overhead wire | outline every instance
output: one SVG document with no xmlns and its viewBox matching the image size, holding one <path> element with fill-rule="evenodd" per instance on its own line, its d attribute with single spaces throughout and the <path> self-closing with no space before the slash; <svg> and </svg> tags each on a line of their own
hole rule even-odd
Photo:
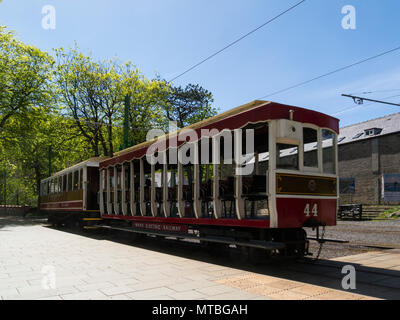
<svg viewBox="0 0 400 320">
<path fill-rule="evenodd" d="M 221 49 L 210 55 L 194 65 L 187 69 L 167 82 L 172 82 L 181 77 L 202 64 L 211 59 L 219 54 L 247 37 L 265 26 L 269 24 L 277 19 L 295 8 L 306 1 L 307 0 L 302 0 L 270 19 L 262 24 L 256 28 L 250 31 L 234 41 L 230 43 Z"/>
<path fill-rule="evenodd" d="M 276 91 L 263 96 L 263 97 L 259 98 L 259 100 L 261 100 L 274 95 L 285 92 L 290 90 L 320 79 L 328 76 L 345 70 L 355 66 L 377 58 L 399 50 L 400 50 L 400 46 L 395 48 L 394 48 L 378 54 L 361 60 L 351 64 L 345 66 L 334 70 L 313 78 L 293 85 Z"/>
</svg>

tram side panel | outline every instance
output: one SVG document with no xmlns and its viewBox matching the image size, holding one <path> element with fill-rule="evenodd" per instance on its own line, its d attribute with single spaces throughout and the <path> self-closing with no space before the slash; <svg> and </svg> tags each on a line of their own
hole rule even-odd
<svg viewBox="0 0 400 320">
<path fill-rule="evenodd" d="M 278 228 L 294 228 L 312 226 L 332 226 L 336 225 L 337 191 L 337 178 L 333 177 L 324 177 L 304 175 L 286 174 L 278 174 L 276 176 L 276 193 L 277 197 L 276 201 L 276 205 L 278 217 Z"/>
</svg>

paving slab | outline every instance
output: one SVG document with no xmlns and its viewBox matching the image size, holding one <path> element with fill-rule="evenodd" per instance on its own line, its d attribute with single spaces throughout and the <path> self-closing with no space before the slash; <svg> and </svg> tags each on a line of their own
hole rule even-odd
<svg viewBox="0 0 400 320">
<path fill-rule="evenodd" d="M 342 275 L 339 266 L 335 269 L 320 265 L 286 265 L 276 268 L 268 267 L 251 269 L 232 263 L 219 263 L 212 259 L 197 258 L 196 254 L 192 252 L 176 254 L 173 249 L 160 251 L 112 240 L 64 230 L 57 230 L 41 225 L 20 225 L 16 224 L 2 226 L 8 232 L 0 232 L 0 298 L 4 300 L 37 299 L 60 300 L 79 300 L 96 299 L 115 300 L 138 299 L 150 300 L 155 299 L 230 299 L 234 300 L 249 299 L 265 300 L 274 299 L 351 299 L 400 299 L 400 250 L 375 251 L 323 261 L 321 263 L 351 264 L 363 268 L 358 274 L 357 291 L 346 291 L 341 288 Z M 54 288 L 48 290 L 42 285 L 54 279 Z"/>
</svg>

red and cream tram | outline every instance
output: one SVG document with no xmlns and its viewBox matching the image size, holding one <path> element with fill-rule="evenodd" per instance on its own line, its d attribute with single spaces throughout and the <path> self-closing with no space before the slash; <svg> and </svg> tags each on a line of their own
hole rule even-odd
<svg viewBox="0 0 400 320">
<path fill-rule="evenodd" d="M 88 221 L 95 221 L 100 220 L 98 216 L 99 211 L 97 197 L 99 186 L 99 173 L 98 169 L 100 160 L 105 158 L 91 158 L 54 174 L 52 176 L 41 181 L 40 195 L 40 209 L 49 213 L 49 222 L 55 225 L 60 225 L 65 222 L 69 223 L 80 222 L 84 219 Z"/>
<path fill-rule="evenodd" d="M 304 227 L 332 226 L 336 224 L 336 217 L 338 194 L 337 138 L 339 127 L 338 119 L 312 110 L 265 101 L 254 101 L 224 113 L 119 152 L 113 157 L 100 161 L 99 168 L 100 177 L 99 204 L 100 213 L 104 223 L 110 227 L 129 224 L 130 230 L 134 232 L 163 235 L 179 234 L 179 238 L 195 238 L 212 245 L 223 245 L 232 244 L 257 250 L 276 251 L 290 255 L 307 254 L 308 244 Z"/>
</svg>

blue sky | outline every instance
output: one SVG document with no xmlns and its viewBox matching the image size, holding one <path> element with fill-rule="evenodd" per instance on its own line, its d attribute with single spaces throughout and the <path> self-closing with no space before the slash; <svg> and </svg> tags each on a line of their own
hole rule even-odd
<svg viewBox="0 0 400 320">
<path fill-rule="evenodd" d="M 296 3 L 299 0 L 197 0 L 96 0 L 3 0 L 0 6 L 0 23 L 15 31 L 21 40 L 47 51 L 59 47 L 71 47 L 75 40 L 84 52 L 90 52 L 95 59 L 102 59 L 117 56 L 122 60 L 131 60 L 147 77 L 152 78 L 156 72 L 168 80 L 209 55 Z M 270 93 L 399 46 L 400 15 L 400 0 L 308 0 L 298 7 L 177 80 L 174 84 L 198 83 L 213 93 L 216 107 L 223 111 L 264 96 Z M 400 50 L 292 90 L 267 98 L 270 100 L 305 107 L 333 115 L 344 109 L 354 107 L 352 100 L 339 96 L 343 93 L 361 94 L 366 91 L 375 91 L 364 95 L 377 100 L 400 94 Z M 391 113 L 400 112 L 400 107 L 365 103 L 365 105 L 337 115 L 343 126 Z M 356 30 L 343 30 L 341 22 L 343 15 L 340 11 L 344 5 L 353 5 L 356 10 Z M 53 5 L 56 10 L 56 30 L 44 30 L 41 25 L 43 5 Z M 400 96 L 386 100 L 400 103 Z"/>
</svg>

